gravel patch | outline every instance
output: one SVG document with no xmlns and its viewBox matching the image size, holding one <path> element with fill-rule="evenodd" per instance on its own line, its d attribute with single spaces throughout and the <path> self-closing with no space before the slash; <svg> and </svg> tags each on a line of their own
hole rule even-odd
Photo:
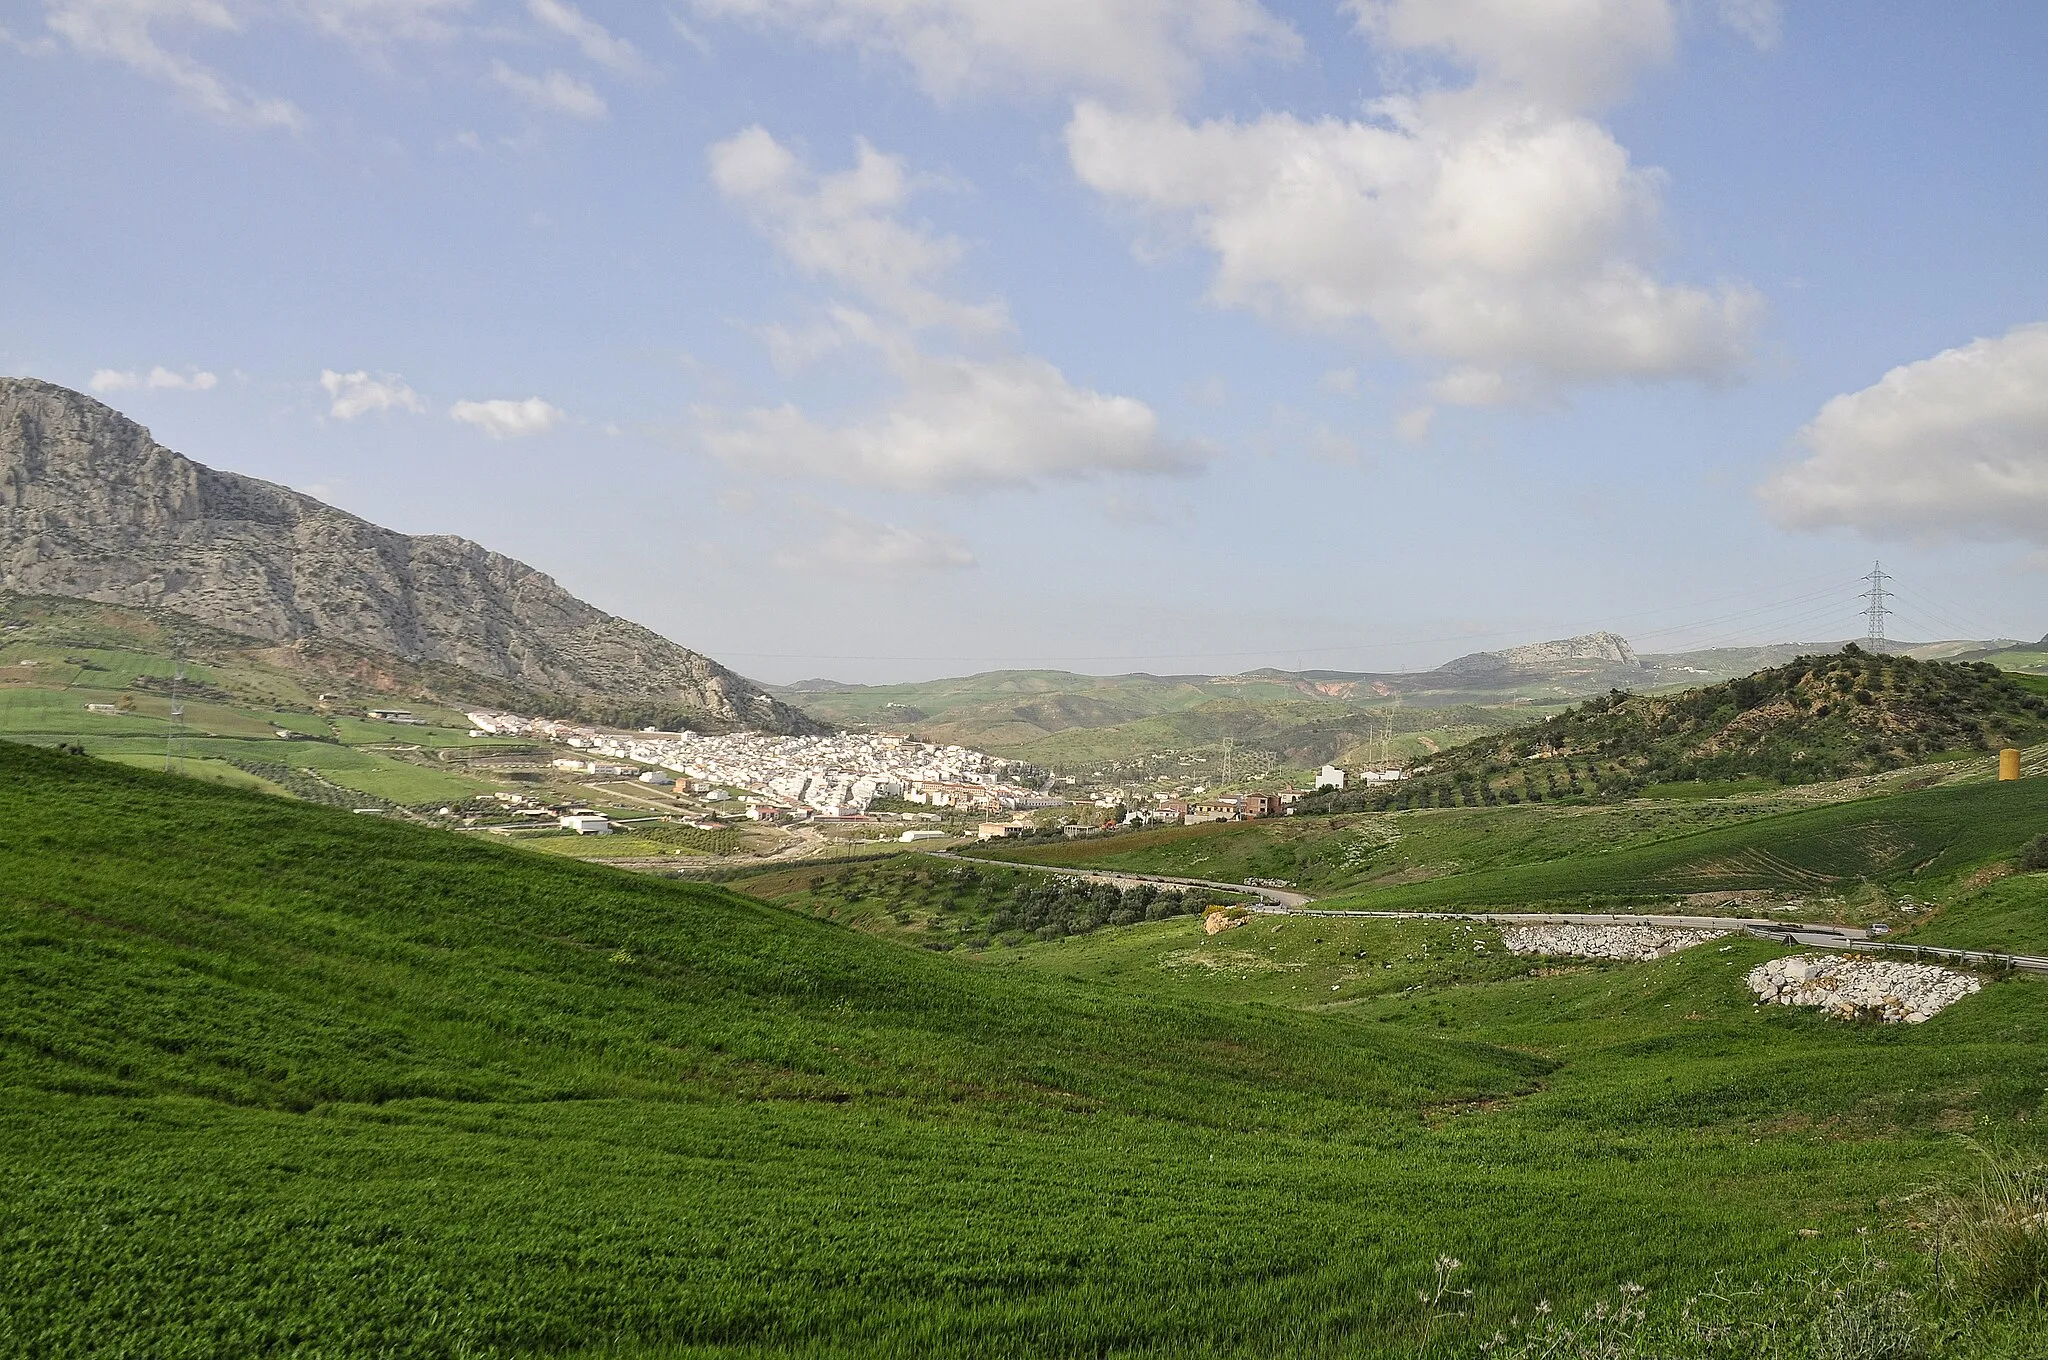
<svg viewBox="0 0 2048 1360">
<path fill-rule="evenodd" d="M 1773 960 L 1751 971 L 1746 982 L 1763 1004 L 1811 1006 L 1839 1019 L 1872 1018 L 1888 1023 L 1921 1023 L 1951 1004 L 1982 989 L 1982 980 L 1969 973 L 1933 965 L 1828 955 L 1804 955 Z"/>
<path fill-rule="evenodd" d="M 1553 924 L 1508 927 L 1502 930 L 1503 942 L 1511 953 L 1522 955 L 1564 956 L 1633 961 L 1648 961 L 1728 935 L 1727 931 L 1624 925 Z"/>
</svg>

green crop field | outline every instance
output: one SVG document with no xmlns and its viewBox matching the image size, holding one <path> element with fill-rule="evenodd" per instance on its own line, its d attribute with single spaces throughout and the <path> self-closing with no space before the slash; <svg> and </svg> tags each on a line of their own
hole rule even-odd
<svg viewBox="0 0 2048 1360">
<path fill-rule="evenodd" d="M 2014 1156 L 2038 1157 L 2048 1071 L 2048 986 L 1999 980 L 1921 1027 L 1863 1027 L 1752 1006 L 1740 974 L 1773 950 L 1745 940 L 1648 964 L 1535 969 L 1458 923 L 1252 922 L 1212 936 L 1189 918 L 1139 922 L 967 957 L 924 950 L 743 897 L 35 748 L 0 743 L 0 1353 L 28 1356 L 1476 1355 L 1497 1329 L 1518 1337 L 1542 1299 L 1563 1319 L 1636 1283 L 1663 1357 L 1873 1355 L 1829 1348 L 1873 1317 L 1911 1316 L 1918 1354 L 2038 1356 L 2048 1340 L 2038 1303 L 1935 1293 L 1906 1197 L 1932 1180 L 1973 1175 L 1962 1129 Z M 1755 1348 L 1729 1349 L 1699 1319 L 1739 1304 Z"/>
</svg>

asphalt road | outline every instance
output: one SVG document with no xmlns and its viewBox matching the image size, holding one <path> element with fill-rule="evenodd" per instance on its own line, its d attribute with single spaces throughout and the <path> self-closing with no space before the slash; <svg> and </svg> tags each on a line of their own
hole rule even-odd
<svg viewBox="0 0 2048 1360">
<path fill-rule="evenodd" d="M 920 853 L 970 864 L 992 864 L 1074 878 L 1086 881 L 1107 883 L 1123 888 L 1147 884 L 1180 888 L 1201 887 L 1257 897 L 1274 908 L 1296 909 L 1304 907 L 1313 900 L 1309 895 L 1288 890 L 1210 880 L 1128 872 L 1090 870 L 962 856 L 950 850 L 928 850 Z"/>
</svg>

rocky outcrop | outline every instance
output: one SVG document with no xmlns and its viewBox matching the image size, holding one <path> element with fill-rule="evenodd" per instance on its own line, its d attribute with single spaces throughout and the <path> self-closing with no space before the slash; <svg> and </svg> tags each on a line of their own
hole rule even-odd
<svg viewBox="0 0 2048 1360">
<path fill-rule="evenodd" d="M 1746 979 L 1751 990 L 1763 1004 L 1818 1007 L 1831 1017 L 1842 1019 L 1868 1018 L 1888 1023 L 1921 1023 L 1951 1004 L 1982 989 L 1980 979 L 1968 973 L 1936 966 L 1876 959 L 1815 955 L 1804 955 L 1773 960 L 1751 971 Z"/>
<path fill-rule="evenodd" d="M 1645 962 L 1728 935 L 1727 931 L 1622 925 L 1553 924 L 1510 927 L 1502 931 L 1503 942 L 1509 952 L 1519 955 L 1593 958 Z"/>
<path fill-rule="evenodd" d="M 1625 638 L 1605 631 L 1578 637 L 1526 645 L 1495 652 L 1481 652 L 1459 657 L 1437 668 L 1434 675 L 1455 677 L 1477 677 L 1524 670 L 1544 670 L 1577 663 L 1590 670 L 1618 669 L 1641 670 L 1642 662 Z"/>
<path fill-rule="evenodd" d="M 170 610 L 233 633 L 279 644 L 324 637 L 419 663 L 439 664 L 619 713 L 673 713 L 706 727 L 813 733 L 820 725 L 717 663 L 579 600 L 539 570 L 458 537 L 400 535 L 282 486 L 204 466 L 158 444 L 146 429 L 88 396 L 32 379 L 0 379 L 0 589 Z"/>
</svg>

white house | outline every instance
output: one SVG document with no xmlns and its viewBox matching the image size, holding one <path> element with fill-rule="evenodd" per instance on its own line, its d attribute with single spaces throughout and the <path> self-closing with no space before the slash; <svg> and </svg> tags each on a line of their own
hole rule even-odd
<svg viewBox="0 0 2048 1360">
<path fill-rule="evenodd" d="M 602 816 L 591 814 L 573 814 L 560 817 L 560 827 L 574 831 L 577 835 L 603 835 L 610 834 L 613 828 L 609 820 Z"/>
<path fill-rule="evenodd" d="M 1344 770 L 1331 764 L 1326 764 L 1320 769 L 1315 786 L 1317 790 L 1332 789 L 1341 790 L 1346 787 L 1347 775 Z"/>
</svg>

